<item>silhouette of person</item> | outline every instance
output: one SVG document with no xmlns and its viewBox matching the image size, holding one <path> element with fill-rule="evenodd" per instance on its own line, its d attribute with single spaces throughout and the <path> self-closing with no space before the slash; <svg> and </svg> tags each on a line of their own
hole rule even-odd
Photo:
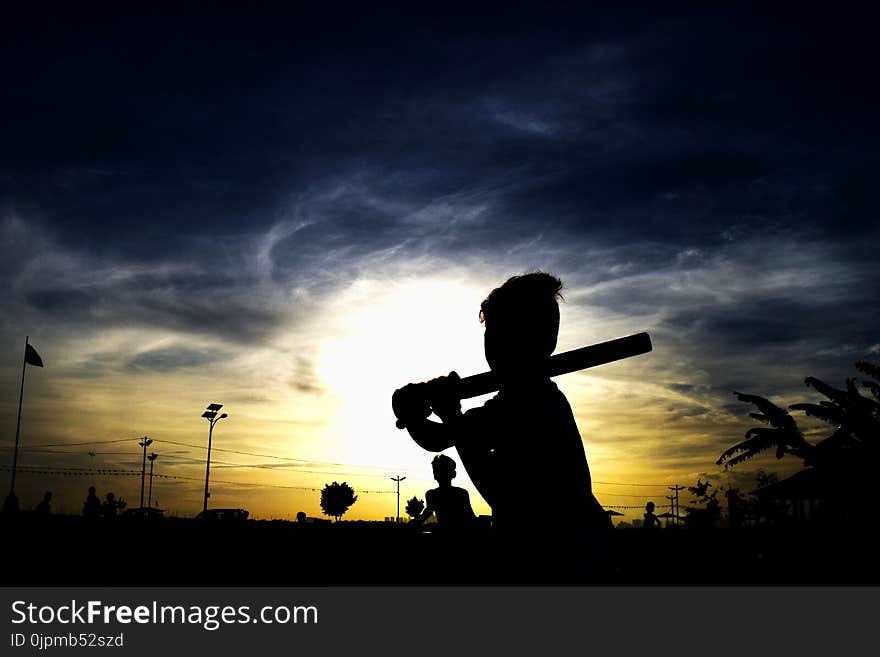
<svg viewBox="0 0 880 657">
<path fill-rule="evenodd" d="M 464 488 L 454 487 L 451 483 L 456 474 L 456 465 L 454 460 L 447 456 L 439 454 L 432 461 L 433 476 L 438 483 L 438 488 L 425 491 L 426 509 L 408 524 L 419 526 L 435 514 L 439 526 L 445 529 L 461 529 L 470 527 L 476 518 L 471 506 L 468 492 Z"/>
<path fill-rule="evenodd" d="M 99 517 L 101 513 L 101 503 L 96 494 L 96 488 L 92 485 L 88 490 L 88 495 L 85 501 L 83 509 L 83 517 L 91 519 Z"/>
<path fill-rule="evenodd" d="M 14 514 L 19 512 L 19 504 L 18 499 L 14 492 L 10 492 L 5 499 L 3 507 L 3 514 Z"/>
<path fill-rule="evenodd" d="M 49 515 L 51 511 L 50 506 L 52 495 L 52 491 L 46 491 L 42 500 L 36 507 L 35 510 L 38 514 L 45 516 Z"/>
<path fill-rule="evenodd" d="M 307 517 L 305 513 L 301 511 L 296 514 L 296 521 L 301 524 L 306 522 Z"/>
<path fill-rule="evenodd" d="M 115 494 L 108 491 L 105 501 L 102 506 L 102 513 L 105 518 L 115 518 L 117 514 L 118 503 L 115 498 Z"/>
<path fill-rule="evenodd" d="M 413 440 L 425 449 L 437 452 L 455 446 L 468 475 L 493 512 L 493 531 L 510 545 L 516 545 L 520 555 L 533 550 L 540 552 L 549 564 L 581 559 L 587 546 L 599 546 L 611 528 L 611 521 L 592 493 L 590 473 L 584 447 L 570 406 L 565 396 L 546 374 L 546 363 L 556 347 L 562 282 L 549 274 L 538 272 L 510 278 L 487 296 L 480 306 L 480 320 L 484 325 L 484 351 L 489 367 L 499 380 L 499 393 L 482 406 L 463 412 L 454 389 L 459 378 L 455 372 L 431 381 L 426 385 L 410 384 L 393 393 L 392 405 L 398 418 L 403 420 Z M 432 410 L 441 419 L 440 423 L 427 419 Z"/>
<path fill-rule="evenodd" d="M 659 528 L 660 524 L 659 518 L 654 513 L 655 506 L 653 501 L 647 502 L 643 516 L 643 528 L 650 529 Z"/>
</svg>

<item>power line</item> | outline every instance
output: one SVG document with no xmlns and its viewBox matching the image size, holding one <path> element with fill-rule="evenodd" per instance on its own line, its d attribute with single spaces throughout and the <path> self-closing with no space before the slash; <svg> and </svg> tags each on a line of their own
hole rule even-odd
<svg viewBox="0 0 880 657">
<path fill-rule="evenodd" d="M 315 464 L 319 463 L 331 466 L 378 467 L 384 466 L 363 466 L 356 464 L 332 462 L 317 462 L 310 460 L 271 454 L 265 454 L 225 448 L 213 447 L 211 450 L 250 456 L 288 461 L 296 463 Z M 75 443 L 54 443 L 30 446 L 26 449 L 32 450 L 42 447 L 66 447 L 125 442 L 140 440 L 141 437 L 96 441 L 90 441 Z M 665 488 L 669 487 L 669 483 L 635 483 L 600 481 L 593 480 L 593 484 L 642 487 L 658 487 Z M 154 438 L 154 442 L 163 443 L 203 450 L 208 448 L 204 445 L 186 443 L 158 438 Z M 353 476 L 386 476 L 382 474 L 339 473 L 315 472 L 319 474 L 347 474 Z M 244 464 L 226 464 L 235 467 L 263 467 L 270 470 L 267 466 Z M 111 454 L 107 452 L 101 454 Z"/>
<path fill-rule="evenodd" d="M 85 476 L 90 475 L 113 476 L 140 476 L 140 471 L 117 469 L 99 469 L 72 467 L 21 466 L 17 469 L 28 474 L 40 474 L 70 476 Z M 214 480 L 216 483 L 260 487 L 305 490 L 319 492 L 321 488 L 237 481 Z M 201 479 L 179 475 L 154 474 L 154 477 L 168 479 L 195 481 L 201 482 Z M 357 493 L 380 494 L 396 494 L 396 491 L 370 490 L 356 489 Z M 0 465 L 0 470 L 11 471 L 11 466 Z"/>
<path fill-rule="evenodd" d="M 86 454 L 98 456 L 99 455 L 127 455 L 129 456 L 137 453 L 129 451 L 127 452 L 118 451 L 102 452 L 89 452 L 65 450 L 47 449 L 25 447 L 20 450 L 36 453 L 66 454 L 79 455 Z"/>
<path fill-rule="evenodd" d="M 127 438 L 111 440 L 91 441 L 76 443 L 58 443 L 35 445 L 31 445 L 30 448 L 39 447 L 62 447 L 79 446 L 97 444 L 105 444 L 134 441 L 142 439 L 139 437 L 133 437 L 131 438 Z"/>
<path fill-rule="evenodd" d="M 612 482 L 596 481 L 591 482 L 597 484 L 609 485 L 628 486 L 634 486 L 657 487 L 668 487 L 668 484 L 657 484 L 635 483 Z"/>
<path fill-rule="evenodd" d="M 313 462 L 308 460 L 269 454 L 261 454 L 243 451 L 212 447 L 212 451 L 219 451 L 236 454 L 253 456 L 263 458 L 272 458 L 282 460 L 296 462 L 309 463 Z M 158 442 L 193 448 L 206 450 L 207 446 L 179 442 L 162 439 L 154 439 Z M 331 465 L 351 465 L 347 464 L 328 463 Z"/>
<path fill-rule="evenodd" d="M 212 459 L 212 463 L 218 464 L 224 468 L 250 468 L 270 470 L 280 470 L 285 467 L 298 467 L 299 472 L 314 474 L 339 475 L 365 477 L 384 477 L 385 474 L 356 472 L 324 471 L 303 468 L 300 464 L 314 464 L 318 462 L 279 456 L 261 455 L 214 447 L 212 451 L 221 451 L 239 454 L 281 459 L 294 462 L 287 466 L 277 466 L 270 464 L 246 464 L 217 461 Z M 36 453 L 73 454 L 82 454 L 83 452 L 67 450 L 39 449 L 31 447 L 25 450 Z M 165 453 L 163 457 L 175 459 L 189 460 L 195 463 L 204 463 L 204 459 L 200 459 Z M 120 455 L 137 456 L 134 450 L 130 452 L 94 452 L 93 455 Z M 154 442 L 165 442 L 177 445 L 191 447 L 200 447 L 200 446 L 155 439 Z M 323 462 L 327 465 L 332 466 L 374 467 L 328 462 Z"/>
<path fill-rule="evenodd" d="M 307 474 L 342 475 L 356 477 L 384 477 L 384 474 L 355 472 L 314 470 L 299 466 L 299 464 L 315 463 L 317 462 L 288 457 L 259 454 L 214 447 L 213 450 L 231 453 L 279 459 L 292 462 L 290 467 L 297 467 L 297 472 Z M 211 460 L 221 468 L 247 468 L 269 470 L 281 470 L 286 466 L 276 466 L 269 464 L 246 464 Z M 594 481 L 595 484 L 624 486 L 649 487 L 667 487 L 667 484 L 650 484 Z M 38 453 L 69 454 L 81 454 L 81 452 L 65 450 L 40 449 L 31 447 L 23 450 Z M 163 458 L 177 459 L 201 464 L 205 460 L 176 454 L 164 453 Z M 621 496 L 647 499 L 650 495 L 612 493 L 603 491 L 594 491 L 601 496 Z M 113 455 L 136 456 L 136 450 L 129 452 L 94 452 L 94 455 Z M 163 442 L 180 446 L 204 449 L 207 447 L 159 439 L 154 442 Z M 346 464 L 327 462 L 327 465 L 366 467 L 353 464 Z"/>
<path fill-rule="evenodd" d="M 644 499 L 648 499 L 655 496 L 640 494 L 627 494 L 613 493 L 603 492 L 599 491 L 601 492 L 596 492 L 596 494 L 603 497 L 606 496 L 627 497 L 631 497 Z"/>
<path fill-rule="evenodd" d="M 380 466 L 362 466 L 357 464 L 330 462 L 318 462 L 310 460 L 271 454 L 265 454 L 225 448 L 212 447 L 213 451 L 217 451 L 261 458 L 269 458 L 301 464 L 322 464 L 330 466 L 378 467 Z M 126 442 L 138 440 L 142 437 L 72 443 L 53 443 L 29 446 L 26 450 L 37 452 L 37 448 L 54 447 L 67 447 Z M 592 481 L 593 484 L 621 486 L 669 488 L 668 484 L 614 482 L 604 481 Z M 384 474 L 341 472 L 331 472 L 315 470 L 308 470 L 303 468 L 298 471 L 310 474 L 318 474 L 375 477 L 384 477 Z M 275 469 L 269 464 L 245 464 L 213 461 L 224 467 L 235 468 Z M 156 438 L 154 442 L 163 443 L 196 449 L 206 450 L 207 446 Z M 643 495 L 630 495 L 602 492 L 599 494 L 611 496 L 648 497 Z M 128 452 L 96 452 L 95 455 L 128 455 Z M 39 453 L 66 453 L 75 454 L 78 452 L 64 451 L 50 451 L 46 450 Z M 172 458 L 187 459 L 181 456 L 165 454 Z M 199 459 L 189 459 L 195 462 L 203 462 Z"/>
<path fill-rule="evenodd" d="M 126 442 L 141 440 L 141 436 L 137 437 L 98 441 L 89 441 L 74 443 L 52 443 L 29 446 L 29 449 L 47 447 L 67 447 Z M 213 451 L 219 451 L 263 458 L 270 458 L 294 462 L 309 463 L 315 463 L 313 461 L 271 454 L 263 454 L 224 448 L 211 447 Z M 167 439 L 153 438 L 154 442 L 158 442 L 205 450 L 208 448 L 204 445 L 193 444 L 167 440 Z M 349 466 L 358 464 L 352 464 L 329 462 L 322 462 L 328 465 Z M 378 466 L 356 466 L 359 467 L 380 467 Z"/>
<path fill-rule="evenodd" d="M 250 468 L 274 471 L 291 472 L 284 467 L 297 467 L 297 463 L 289 466 L 276 466 L 272 464 L 246 464 L 217 461 L 212 459 L 212 464 L 218 464 L 218 467 L 230 469 L 235 468 Z M 362 477 L 385 477 L 383 475 L 372 473 L 363 473 L 315 470 L 298 467 L 295 473 L 314 474 L 339 475 Z M 203 459 L 194 458 L 170 454 L 163 454 L 163 458 L 178 459 L 190 461 L 196 463 L 204 463 Z M 219 448 L 213 448 L 216 452 Z"/>
</svg>

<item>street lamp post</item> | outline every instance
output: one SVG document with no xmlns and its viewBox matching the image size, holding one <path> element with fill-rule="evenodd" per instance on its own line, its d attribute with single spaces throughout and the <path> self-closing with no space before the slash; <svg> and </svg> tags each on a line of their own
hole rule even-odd
<svg viewBox="0 0 880 657">
<path fill-rule="evenodd" d="M 148 458 L 151 464 L 150 471 L 149 487 L 148 500 L 148 507 L 151 507 L 152 498 L 152 494 L 153 472 L 154 462 L 158 455 L 152 452 Z"/>
<path fill-rule="evenodd" d="M 207 512 L 208 499 L 210 495 L 209 490 L 209 479 L 212 436 L 214 426 L 219 420 L 229 417 L 226 413 L 218 416 L 218 411 L 224 406 L 221 404 L 211 403 L 201 417 L 206 418 L 209 422 L 209 437 L 207 454 L 206 473 L 204 496 L 203 512 Z"/>
<path fill-rule="evenodd" d="M 396 523 L 400 524 L 399 523 L 400 517 L 400 482 L 406 479 L 406 477 L 401 477 L 399 476 L 395 478 L 389 478 L 397 483 L 397 512 Z"/>
<path fill-rule="evenodd" d="M 153 443 L 153 440 L 148 438 L 145 436 L 138 444 L 143 447 L 143 454 L 142 477 L 140 499 L 140 507 L 143 508 L 144 507 L 143 503 L 145 482 L 146 464 L 146 451 L 147 447 Z"/>
</svg>

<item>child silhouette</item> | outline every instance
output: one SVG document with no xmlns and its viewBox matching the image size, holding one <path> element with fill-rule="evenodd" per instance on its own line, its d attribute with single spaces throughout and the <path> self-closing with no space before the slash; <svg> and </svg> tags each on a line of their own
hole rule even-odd
<svg viewBox="0 0 880 657">
<path fill-rule="evenodd" d="M 101 503 L 96 494 L 96 488 L 92 485 L 88 490 L 88 494 L 83 507 L 83 516 L 90 519 L 97 518 L 101 512 Z"/>
<path fill-rule="evenodd" d="M 493 529 L 502 535 L 516 534 L 518 543 L 532 534 L 546 551 L 550 545 L 572 545 L 571 557 L 583 542 L 575 539 L 595 537 L 609 529 L 610 520 L 591 492 L 590 473 L 582 441 L 567 399 L 545 373 L 546 362 L 556 348 L 562 281 L 548 274 L 539 272 L 513 277 L 490 293 L 480 306 L 480 321 L 485 325 L 484 344 L 485 358 L 501 384 L 497 395 L 482 406 L 463 413 L 454 389 L 459 376 L 454 372 L 423 385 L 410 384 L 395 392 L 392 401 L 396 416 L 402 420 L 414 441 L 425 449 L 436 452 L 455 446 L 471 480 L 493 510 Z M 432 411 L 441 419 L 440 423 L 427 419 Z M 553 536 L 563 541 L 546 541 Z"/>
<path fill-rule="evenodd" d="M 447 456 L 440 454 L 435 457 L 432 462 L 433 475 L 438 484 L 437 488 L 427 491 L 425 495 L 426 501 L 426 508 L 420 515 L 412 520 L 409 524 L 420 525 L 435 514 L 440 528 L 457 529 L 467 528 L 475 519 L 475 515 L 470 504 L 469 494 L 465 489 L 452 486 L 451 482 L 456 474 L 456 465 L 454 460 Z"/>
<path fill-rule="evenodd" d="M 643 516 L 643 528 L 650 529 L 658 528 L 660 524 L 659 518 L 654 514 L 655 505 L 652 501 L 647 502 Z"/>
</svg>

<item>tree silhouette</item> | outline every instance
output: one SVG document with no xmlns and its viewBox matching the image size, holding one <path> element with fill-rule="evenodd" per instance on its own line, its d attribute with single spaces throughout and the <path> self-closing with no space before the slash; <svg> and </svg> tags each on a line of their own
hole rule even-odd
<svg viewBox="0 0 880 657">
<path fill-rule="evenodd" d="M 803 412 L 808 416 L 820 419 L 834 427 L 832 433 L 815 445 L 806 441 L 794 418 L 788 412 L 763 397 L 735 392 L 740 401 L 755 404 L 759 413 L 749 413 L 750 417 L 769 425 L 769 427 L 752 427 L 745 433 L 746 439 L 727 449 L 718 459 L 717 464 L 732 467 L 768 449 L 775 447 L 778 460 L 788 452 L 802 459 L 805 466 L 844 467 L 876 458 L 880 441 L 880 380 L 863 381 L 863 386 L 871 391 L 874 399 L 860 395 L 854 379 L 847 379 L 845 390 L 835 388 L 814 377 L 807 377 L 803 382 L 828 398 L 818 403 L 798 403 L 790 405 L 789 409 Z M 856 364 L 856 368 L 874 379 L 880 378 L 880 366 L 861 361 Z"/>
<path fill-rule="evenodd" d="M 778 460 L 788 453 L 800 457 L 814 478 L 813 490 L 824 498 L 839 518 L 858 518 L 859 514 L 872 513 L 872 498 L 868 493 L 880 452 L 880 365 L 860 361 L 855 364 L 857 369 L 874 380 L 863 381 L 863 387 L 871 391 L 871 397 L 861 395 L 854 379 L 847 379 L 845 389 L 835 388 L 814 377 L 804 378 L 805 384 L 825 396 L 825 401 L 792 404 L 787 408 L 821 420 L 833 426 L 830 434 L 815 444 L 806 441 L 797 423 L 788 411 L 759 396 L 735 393 L 740 400 L 756 405 L 759 412 L 748 415 L 770 426 L 749 428 L 746 438 L 721 454 L 716 464 L 732 467 L 770 448 L 775 448 Z"/>
<path fill-rule="evenodd" d="M 419 499 L 415 496 L 406 502 L 405 513 L 412 518 L 416 518 L 424 511 L 425 505 L 424 501 Z"/>
<path fill-rule="evenodd" d="M 793 453 L 806 461 L 814 447 L 805 440 L 795 420 L 786 409 L 780 408 L 768 400 L 760 396 L 734 392 L 739 400 L 755 405 L 759 412 L 750 412 L 749 416 L 770 426 L 768 427 L 752 427 L 745 434 L 746 440 L 736 444 L 725 451 L 715 463 L 729 468 L 741 463 L 768 449 L 776 448 L 776 459 L 782 458 L 785 453 Z"/>
<path fill-rule="evenodd" d="M 331 484 L 326 484 L 321 493 L 321 498 L 320 505 L 324 514 L 335 518 L 337 522 L 358 499 L 353 490 L 346 482 L 339 483 L 335 482 Z"/>
<path fill-rule="evenodd" d="M 774 484 L 778 482 L 778 478 L 777 474 L 773 473 L 766 473 L 763 469 L 759 469 L 756 473 L 756 481 L 758 488 L 763 488 L 770 485 Z"/>
</svg>

